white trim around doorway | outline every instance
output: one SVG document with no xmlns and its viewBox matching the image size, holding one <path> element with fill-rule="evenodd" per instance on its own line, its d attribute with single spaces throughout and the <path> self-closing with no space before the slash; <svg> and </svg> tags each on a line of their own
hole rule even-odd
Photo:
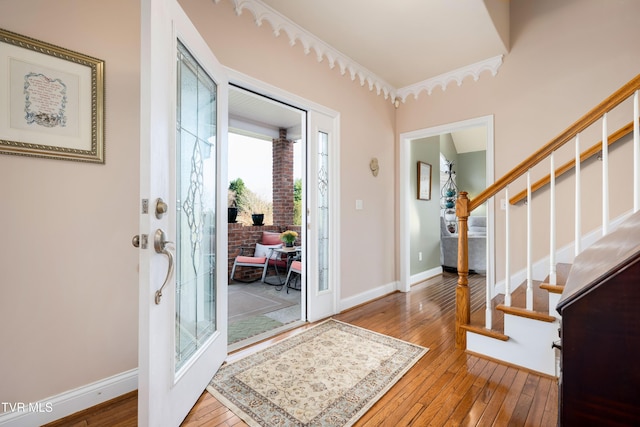
<svg viewBox="0 0 640 427">
<path fill-rule="evenodd" d="M 486 130 L 487 145 L 486 150 L 486 182 L 487 186 L 494 182 L 494 115 L 480 117 L 399 134 L 399 159 L 400 163 L 399 172 L 400 213 L 399 230 L 399 236 L 408 236 L 410 229 L 410 212 L 408 208 L 412 196 L 410 192 L 410 154 L 411 142 L 415 140 L 470 128 L 484 126 Z M 410 248 L 410 239 L 401 239 L 399 248 L 400 256 L 400 278 L 399 291 L 408 292 L 413 282 L 410 270 L 411 253 Z M 487 206 L 487 250 L 489 255 L 495 253 L 494 248 L 495 233 L 494 203 L 489 202 Z M 495 284 L 495 262 L 493 256 L 487 256 L 487 283 Z M 428 271 L 434 272 L 443 271 L 434 267 Z M 439 227 L 439 223 L 433 226 Z"/>
<path fill-rule="evenodd" d="M 340 227 L 340 159 L 339 151 L 340 143 L 340 113 L 336 111 L 239 72 L 230 68 L 226 68 L 230 84 L 248 90 L 307 112 L 307 128 L 315 117 L 324 116 L 331 121 L 332 142 L 329 157 L 330 168 L 329 177 L 333 189 L 330 202 L 330 213 L 331 221 L 329 262 L 332 299 L 331 304 L 331 313 L 325 313 L 329 316 L 338 312 L 340 304 L 340 247 L 339 243 Z M 310 313 L 304 305 L 314 302 L 314 298 L 318 298 L 318 292 L 312 292 L 308 289 L 316 282 L 303 280 L 303 288 L 301 305 L 305 307 L 302 320 L 308 318 Z M 313 230 L 314 224 L 308 224 L 307 220 L 303 220 L 303 235 L 314 236 Z M 306 200 L 302 212 L 307 212 Z M 311 154 L 305 152 L 305 158 Z M 307 129 L 307 135 L 311 131 Z"/>
</svg>

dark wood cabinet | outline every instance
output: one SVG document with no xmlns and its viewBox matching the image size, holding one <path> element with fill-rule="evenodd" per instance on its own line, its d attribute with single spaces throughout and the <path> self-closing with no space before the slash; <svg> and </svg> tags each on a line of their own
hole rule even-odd
<svg viewBox="0 0 640 427">
<path fill-rule="evenodd" d="M 561 340 L 561 374 L 559 380 L 559 426 L 640 426 L 640 216 L 635 214 L 617 229 L 594 244 L 576 258 L 557 308 L 562 317 L 560 334 Z"/>
</svg>

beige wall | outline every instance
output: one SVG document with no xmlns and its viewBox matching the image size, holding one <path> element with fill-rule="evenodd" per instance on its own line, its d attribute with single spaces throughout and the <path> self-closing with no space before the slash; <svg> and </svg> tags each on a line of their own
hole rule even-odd
<svg viewBox="0 0 640 427">
<path fill-rule="evenodd" d="M 130 242 L 138 227 L 139 137 L 139 75 L 140 13 L 137 1 L 26 0 L 0 3 L 0 27 L 103 59 L 106 63 L 106 165 L 96 165 L 0 155 L 0 173 L 4 182 L 0 189 L 3 208 L 0 212 L 4 241 L 0 263 L 2 295 L 0 307 L 3 328 L 0 334 L 0 401 L 36 401 L 137 367 L 137 253 Z M 285 37 L 274 38 L 268 26 L 256 27 L 249 13 L 236 17 L 230 2 L 190 1 L 188 11 L 222 64 L 341 113 L 340 190 L 343 261 L 341 298 L 348 298 L 390 283 L 396 279 L 395 240 L 394 108 L 390 101 L 369 91 L 310 55 L 301 54 L 301 46 L 290 47 Z M 380 158 L 380 173 L 375 179 L 369 170 L 370 158 Z M 364 201 L 364 210 L 355 211 L 356 198 Z"/>
<path fill-rule="evenodd" d="M 15 156 L 0 155 L 0 218 L 2 241 L 0 262 L 0 402 L 31 402 L 130 370 L 137 366 L 137 330 L 138 326 L 137 253 L 130 242 L 138 227 L 137 207 L 139 174 L 139 6 L 130 0 L 98 1 L 62 0 L 50 1 L 23 0 L 0 2 L 0 27 L 63 47 L 106 60 L 106 165 L 101 165 Z"/>
<path fill-rule="evenodd" d="M 633 77 L 640 71 L 640 57 L 637 46 L 640 30 L 636 22 L 640 12 L 640 2 L 633 0 L 610 1 L 594 0 L 541 1 L 513 0 L 511 4 L 511 49 L 497 75 L 493 77 L 486 71 L 477 82 L 468 77 L 460 87 L 452 83 L 445 91 L 435 90 L 430 97 L 423 92 L 416 101 L 412 96 L 397 111 L 397 134 L 493 114 L 495 118 L 495 178 L 499 178 Z M 599 162 L 590 162 L 598 168 L 585 173 L 585 198 L 599 200 Z M 563 180 L 566 187 L 559 191 L 561 210 L 573 212 L 571 193 L 572 180 Z M 504 234 L 502 225 L 497 231 L 497 278 L 503 277 Z M 584 228 L 599 226 L 599 206 L 585 211 Z M 609 130 L 631 120 L 632 110 L 627 109 L 626 118 L 612 117 Z M 583 137 L 583 147 L 597 143 L 599 135 L 597 130 Z M 626 180 L 614 176 L 612 186 L 629 189 L 628 174 Z M 514 230 L 513 241 L 524 241 L 524 225 Z M 548 212 L 536 214 L 534 220 L 544 226 L 548 224 Z M 538 255 L 542 255 L 549 245 L 543 238 L 536 246 Z M 502 224 L 504 213 L 496 207 L 496 224 Z M 624 159 L 626 149 L 616 149 L 615 157 Z M 627 205 L 614 208 L 612 216 L 631 207 Z M 572 232 L 574 226 L 563 222 L 560 229 Z M 512 187 L 512 195 L 525 187 L 521 183 Z M 521 218 L 525 209 L 520 208 L 513 216 Z M 545 170 L 537 171 L 534 176 L 548 173 L 548 165 Z M 539 206 L 548 206 L 541 196 Z M 619 167 L 611 173 L 617 176 Z"/>
<path fill-rule="evenodd" d="M 139 6 L 132 0 L 25 0 L 0 2 L 0 27 L 106 60 L 106 165 L 97 165 L 0 155 L 0 219 L 3 241 L 0 259 L 0 319 L 0 401 L 35 401 L 137 367 L 137 252 L 129 242 L 138 229 L 139 101 Z M 323 63 L 318 64 L 314 53 L 304 56 L 301 46 L 290 47 L 286 35 L 275 38 L 267 22 L 258 28 L 249 12 L 237 17 L 229 1 L 194 0 L 182 3 L 222 64 L 341 113 L 340 171 L 342 299 L 397 281 L 396 233 L 397 167 L 394 134 L 491 114 L 495 115 L 496 177 L 505 172 L 638 72 L 640 61 L 636 46 L 640 28 L 635 21 L 640 14 L 640 3 L 634 0 L 512 1 L 511 50 L 496 78 L 484 74 L 476 84 L 468 79 L 461 87 L 453 86 L 429 96 L 411 97 L 396 111 L 390 102 Z M 381 171 L 375 179 L 367 168 L 371 157 L 378 157 Z M 355 211 L 355 199 L 364 200 L 364 211 Z"/>
<path fill-rule="evenodd" d="M 305 56 L 301 45 L 290 47 L 288 38 L 284 32 L 278 38 L 274 37 L 270 24 L 265 21 L 261 27 L 256 26 L 253 15 L 247 11 L 237 17 L 230 1 L 191 0 L 180 2 L 221 63 L 235 70 L 339 112 L 341 129 L 340 148 L 341 258 L 343 262 L 341 272 L 342 300 L 396 281 L 395 254 L 394 128 L 395 109 L 391 102 L 353 81 L 346 75 L 341 75 L 338 67 L 331 69 L 326 62 L 318 63 L 314 51 Z M 380 173 L 373 178 L 368 165 L 373 156 L 380 160 Z M 363 200 L 364 209 L 355 211 L 355 199 Z"/>
<path fill-rule="evenodd" d="M 411 142 L 410 150 L 409 193 L 409 206 L 410 258 L 410 276 L 417 276 L 440 266 L 440 230 L 439 226 L 440 206 L 440 169 L 439 165 L 440 145 L 440 136 L 436 135 Z M 431 165 L 431 200 L 421 200 L 417 198 L 417 161 L 422 161 Z M 422 251 L 422 261 L 417 255 Z M 418 281 L 424 277 L 418 276 Z M 433 224 L 439 225 L 435 228 Z"/>
</svg>

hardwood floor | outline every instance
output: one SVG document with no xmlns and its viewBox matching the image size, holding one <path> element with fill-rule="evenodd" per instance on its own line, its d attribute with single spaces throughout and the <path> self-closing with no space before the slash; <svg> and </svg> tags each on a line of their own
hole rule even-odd
<svg viewBox="0 0 640 427">
<path fill-rule="evenodd" d="M 558 407 L 557 396 L 557 380 L 470 354 L 454 348 L 454 307 L 457 276 L 447 273 L 442 277 L 414 286 L 410 293 L 395 293 L 335 316 L 338 320 L 428 347 L 428 353 L 375 404 L 354 426 L 556 426 Z M 65 419 L 63 424 L 54 423 L 50 426 L 132 426 L 136 424 L 135 411 L 136 400 L 135 394 L 119 402 L 108 403 Z M 247 425 L 205 390 L 181 426 L 241 427 Z M 472 298 L 472 312 L 484 307 L 484 276 L 471 275 L 469 279 Z M 235 360 L 297 332 L 291 331 L 275 338 L 231 354 L 228 361 Z"/>
</svg>

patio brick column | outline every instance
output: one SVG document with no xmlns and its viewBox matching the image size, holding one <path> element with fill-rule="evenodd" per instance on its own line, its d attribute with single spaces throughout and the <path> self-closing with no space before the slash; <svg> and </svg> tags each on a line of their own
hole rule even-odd
<svg viewBox="0 0 640 427">
<path fill-rule="evenodd" d="M 294 204 L 293 147 L 294 141 L 287 139 L 287 129 L 280 129 L 278 139 L 274 139 L 272 144 L 273 164 L 272 176 L 273 178 L 273 224 L 283 227 L 287 227 L 293 224 L 294 210 L 293 208 Z"/>
</svg>

